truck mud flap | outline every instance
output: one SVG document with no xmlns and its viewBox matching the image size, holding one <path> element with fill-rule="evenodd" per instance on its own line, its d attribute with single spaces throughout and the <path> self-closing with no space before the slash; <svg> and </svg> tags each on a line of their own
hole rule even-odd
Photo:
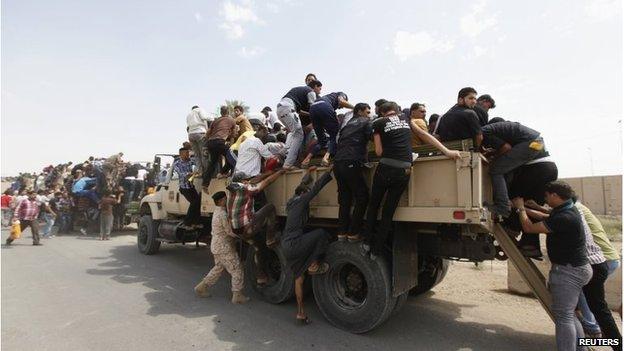
<svg viewBox="0 0 624 351">
<path fill-rule="evenodd" d="M 418 275 L 419 271 L 418 262 L 418 246 L 417 235 L 409 232 L 407 223 L 395 223 L 395 229 L 393 233 L 392 277 L 392 296 L 397 297 L 410 291 L 418 282 Z"/>
</svg>

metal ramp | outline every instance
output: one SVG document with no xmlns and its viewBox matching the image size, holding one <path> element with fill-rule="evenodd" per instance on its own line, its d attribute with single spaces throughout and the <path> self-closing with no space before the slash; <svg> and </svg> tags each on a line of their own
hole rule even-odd
<svg viewBox="0 0 624 351">
<path fill-rule="evenodd" d="M 547 288 L 545 278 L 543 275 L 531 260 L 523 255 L 515 244 L 515 240 L 510 237 L 505 230 L 498 222 L 493 225 L 493 234 L 500 246 L 521 275 L 523 279 L 531 289 L 553 321 L 554 319 L 551 308 L 552 302 L 552 298 Z"/>
</svg>

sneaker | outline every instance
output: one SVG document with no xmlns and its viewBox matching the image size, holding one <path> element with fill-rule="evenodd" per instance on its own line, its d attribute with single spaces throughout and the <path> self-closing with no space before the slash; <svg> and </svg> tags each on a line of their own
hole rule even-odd
<svg viewBox="0 0 624 351">
<path fill-rule="evenodd" d="M 37 243 L 34 243 L 31 245 L 36 246 L 43 246 L 43 244 L 39 242 L 35 242 Z"/>
<path fill-rule="evenodd" d="M 86 230 L 83 228 L 81 228 L 80 231 L 81 234 L 86 236 L 87 234 Z"/>
</svg>

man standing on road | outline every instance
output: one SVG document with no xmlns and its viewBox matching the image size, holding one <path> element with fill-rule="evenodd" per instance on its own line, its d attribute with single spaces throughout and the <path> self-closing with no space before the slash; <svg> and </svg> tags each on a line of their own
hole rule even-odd
<svg viewBox="0 0 624 351">
<path fill-rule="evenodd" d="M 552 210 L 548 218 L 541 222 L 534 223 L 529 219 L 523 198 L 513 198 L 513 203 L 519 215 L 523 231 L 530 233 L 545 233 L 548 255 L 552 264 L 550 272 L 548 285 L 552 296 L 552 310 L 555 320 L 557 349 L 561 351 L 566 350 L 576 350 L 577 339 L 584 337 L 583 329 L 575 314 L 575 310 L 583 287 L 589 282 L 592 276 L 592 270 L 588 261 L 585 236 L 581 215 L 573 204 L 574 191 L 566 182 L 556 181 L 547 184 L 545 195 L 546 201 Z"/>
<path fill-rule="evenodd" d="M 189 150 L 185 148 L 179 148 L 179 158 L 173 163 L 173 170 L 178 174 L 179 180 L 179 190 L 186 200 L 190 203 L 183 224 L 186 228 L 190 229 L 199 226 L 200 216 L 201 197 L 196 190 L 193 184 L 189 179 L 193 173 L 193 162 L 190 158 Z"/>
<path fill-rule="evenodd" d="M 309 113 L 310 105 L 315 102 L 322 86 L 321 82 L 314 80 L 306 86 L 295 87 L 288 91 L 278 104 L 276 112 L 280 121 L 285 127 L 288 133 L 286 143 L 288 150 L 287 158 L 284 163 L 284 169 L 294 169 L 304 138 L 303 126 L 300 117 L 304 117 L 309 121 Z"/>
<path fill-rule="evenodd" d="M 28 198 L 19 203 L 15 210 L 13 221 L 18 220 L 20 221 L 20 226 L 22 233 L 26 228 L 30 227 L 32 233 L 33 243 L 34 246 L 41 246 L 39 234 L 39 227 L 38 218 L 40 210 L 42 204 L 37 199 L 37 194 L 32 190 L 28 192 Z M 10 245 L 15 240 L 9 237 L 6 241 L 6 245 Z"/>
<path fill-rule="evenodd" d="M 113 222 L 114 218 L 113 213 L 113 207 L 119 203 L 115 195 L 107 191 L 104 195 L 99 205 L 100 213 L 100 240 L 110 240 L 110 236 L 113 226 Z"/>
<path fill-rule="evenodd" d="M 214 259 L 214 266 L 198 285 L 194 289 L 197 295 L 201 297 L 209 297 L 210 295 L 207 289 L 215 284 L 222 274 L 225 269 L 231 276 L 232 303 L 237 304 L 245 303 L 250 299 L 243 294 L 244 282 L 243 271 L 240 260 L 236 250 L 236 241 L 237 237 L 232 230 L 226 209 L 227 198 L 225 192 L 219 191 L 212 196 L 215 206 L 212 218 L 211 231 L 211 237 L 210 249 Z"/>
<path fill-rule="evenodd" d="M 207 141 L 206 145 L 210 156 L 207 166 L 202 174 L 202 186 L 204 187 L 204 191 L 206 192 L 216 168 L 218 164 L 220 164 L 222 157 L 225 158 L 229 149 L 227 141 L 236 137 L 236 121 L 228 115 L 228 111 L 226 106 L 221 106 L 221 116 L 212 123 L 207 133 Z M 227 173 L 227 162 L 225 167 L 221 171 L 222 174 Z"/>
<path fill-rule="evenodd" d="M 207 164 L 207 160 L 203 152 L 203 148 L 206 140 L 206 133 L 208 129 L 209 116 L 204 110 L 197 106 L 193 106 L 191 111 L 186 118 L 187 123 L 188 139 L 191 144 L 194 154 L 198 173 L 201 174 L 204 170 Z"/>
</svg>

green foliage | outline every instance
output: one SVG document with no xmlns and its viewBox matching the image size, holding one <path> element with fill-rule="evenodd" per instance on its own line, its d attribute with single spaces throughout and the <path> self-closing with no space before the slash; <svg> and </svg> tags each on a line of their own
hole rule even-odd
<svg viewBox="0 0 624 351">
<path fill-rule="evenodd" d="M 612 241 L 622 242 L 622 216 L 617 216 L 597 215 L 597 216 L 602 224 L 608 237 Z"/>
<path fill-rule="evenodd" d="M 230 100 L 226 99 L 224 105 L 228 107 L 228 109 L 230 116 L 234 115 L 233 111 L 234 107 L 238 105 L 242 106 L 246 115 L 248 114 L 250 109 L 248 105 L 245 104 L 242 100 L 238 100 L 236 99 Z M 220 116 L 220 109 L 222 105 L 216 107 L 216 116 Z"/>
</svg>

